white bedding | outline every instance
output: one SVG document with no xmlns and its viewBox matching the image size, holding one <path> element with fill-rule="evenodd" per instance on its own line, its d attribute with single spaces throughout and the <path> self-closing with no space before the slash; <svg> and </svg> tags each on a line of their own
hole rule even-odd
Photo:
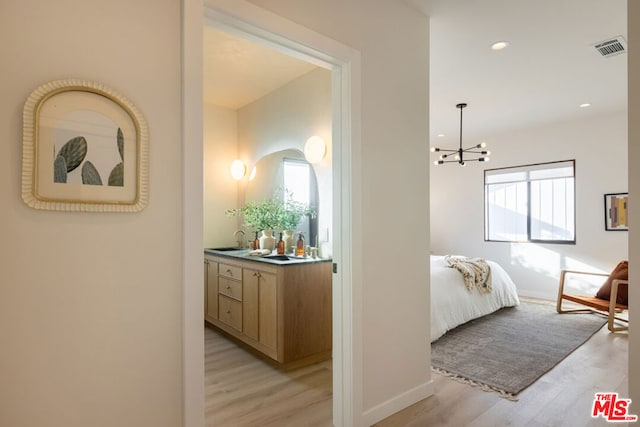
<svg viewBox="0 0 640 427">
<path fill-rule="evenodd" d="M 473 319 L 489 314 L 503 307 L 515 306 L 519 304 L 516 287 L 512 280 L 503 268 L 495 262 L 487 260 L 491 268 L 491 278 L 493 290 L 487 293 L 480 293 L 476 287 L 470 292 L 465 286 L 462 274 L 457 270 L 446 266 L 443 256 L 431 256 L 431 342 L 436 340 L 450 330 Z"/>
</svg>

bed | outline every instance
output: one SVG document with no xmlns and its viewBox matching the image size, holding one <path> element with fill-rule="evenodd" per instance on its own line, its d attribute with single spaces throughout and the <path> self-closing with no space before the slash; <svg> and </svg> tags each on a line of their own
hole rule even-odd
<svg viewBox="0 0 640 427">
<path fill-rule="evenodd" d="M 435 341 L 448 331 L 471 320 L 491 313 L 503 307 L 515 306 L 519 304 L 516 286 L 503 268 L 497 263 L 487 260 L 491 270 L 491 282 L 493 288 L 491 292 L 482 293 L 476 288 L 469 290 L 465 286 L 462 275 L 458 270 L 448 267 L 443 256 L 437 256 L 431 255 L 431 342 Z"/>
</svg>

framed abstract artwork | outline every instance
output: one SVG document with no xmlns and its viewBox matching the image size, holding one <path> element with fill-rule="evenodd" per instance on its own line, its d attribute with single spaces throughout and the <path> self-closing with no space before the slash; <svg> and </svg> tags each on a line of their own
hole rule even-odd
<svg viewBox="0 0 640 427">
<path fill-rule="evenodd" d="M 604 195 L 605 230 L 610 231 L 628 231 L 628 193 L 611 193 Z"/>
<path fill-rule="evenodd" d="M 148 131 L 146 122 L 140 111 L 123 96 L 99 83 L 82 80 L 59 80 L 44 84 L 33 91 L 25 103 L 23 111 L 23 142 L 22 197 L 27 206 L 37 209 L 97 212 L 135 212 L 144 209 L 148 201 Z"/>
</svg>

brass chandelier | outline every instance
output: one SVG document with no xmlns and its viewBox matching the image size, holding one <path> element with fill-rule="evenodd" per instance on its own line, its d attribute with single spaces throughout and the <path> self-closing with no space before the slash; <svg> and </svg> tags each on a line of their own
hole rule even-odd
<svg viewBox="0 0 640 427">
<path fill-rule="evenodd" d="M 463 109 L 468 105 L 465 103 L 460 103 L 455 106 L 460 109 L 460 144 L 458 149 L 444 149 L 436 147 L 431 147 L 430 152 L 441 152 L 446 153 L 440 155 L 439 159 L 434 161 L 434 165 L 438 165 L 446 163 L 457 163 L 464 167 L 468 161 L 474 161 L 485 162 L 489 161 L 490 152 L 482 149 L 486 148 L 486 143 L 483 142 L 479 144 L 463 149 L 462 144 L 462 123 Z M 477 155 L 477 157 L 469 158 L 468 155 Z M 454 159 L 449 160 L 450 156 Z M 465 153 L 467 156 L 465 159 Z"/>
</svg>

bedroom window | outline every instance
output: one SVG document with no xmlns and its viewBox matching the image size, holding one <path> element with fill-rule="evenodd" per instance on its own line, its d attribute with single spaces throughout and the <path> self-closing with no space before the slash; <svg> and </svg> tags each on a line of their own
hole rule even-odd
<svg viewBox="0 0 640 427">
<path fill-rule="evenodd" d="M 556 243 L 575 243 L 575 160 L 564 161 L 487 170 L 484 174 L 485 192 L 485 240 L 490 241 Z"/>
</svg>

